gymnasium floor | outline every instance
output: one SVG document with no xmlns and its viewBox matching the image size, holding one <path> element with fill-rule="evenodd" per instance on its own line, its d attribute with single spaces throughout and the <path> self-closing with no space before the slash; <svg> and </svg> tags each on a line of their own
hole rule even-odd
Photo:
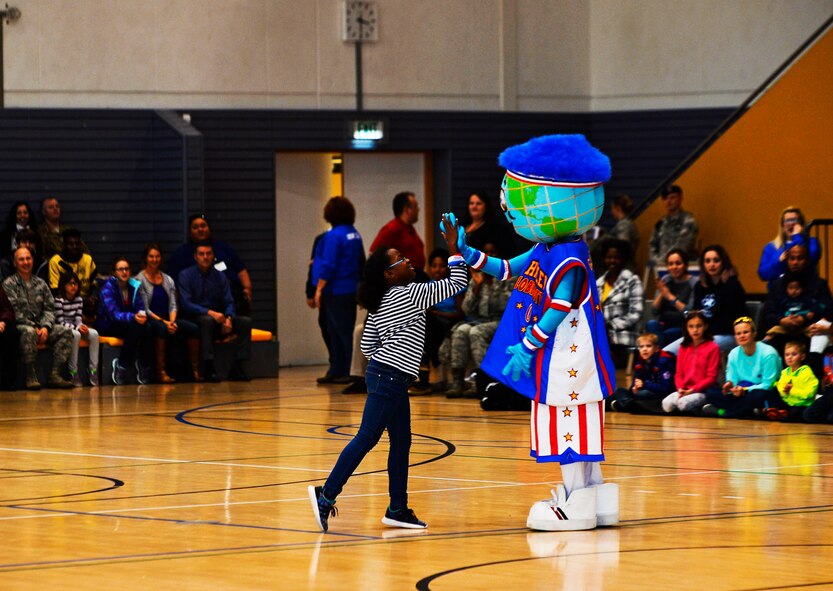
<svg viewBox="0 0 833 591">
<path fill-rule="evenodd" d="M 622 523 L 619 527 L 572 533 L 531 533 L 524 528 L 528 507 L 560 479 L 558 466 L 538 465 L 528 457 L 528 418 L 525 412 L 482 412 L 474 400 L 449 400 L 439 395 L 411 398 L 414 440 L 410 478 L 410 503 L 430 527 L 423 531 L 388 529 L 379 522 L 387 505 L 386 439 L 369 455 L 340 498 L 328 535 L 316 531 L 305 488 L 322 481 L 360 420 L 364 397 L 341 395 L 338 388 L 314 385 L 321 368 L 283 369 L 280 378 L 240 384 L 111 387 L 1 394 L 0 445 L 2 487 L 0 589 L 393 589 L 397 590 L 562 589 L 568 590 L 693 589 L 702 590 L 833 589 L 833 426 L 772 424 L 760 421 L 607 415 L 605 479 L 620 483 Z"/>
</svg>

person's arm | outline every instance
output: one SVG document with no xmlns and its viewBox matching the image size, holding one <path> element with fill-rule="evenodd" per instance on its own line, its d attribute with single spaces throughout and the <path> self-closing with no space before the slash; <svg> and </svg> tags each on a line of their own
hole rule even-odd
<svg viewBox="0 0 833 591">
<path fill-rule="evenodd" d="M 766 244 L 762 252 L 758 269 L 758 276 L 763 281 L 770 281 L 778 278 L 781 273 L 781 255 L 785 252 L 783 246 L 779 249 L 771 242 Z"/>
<path fill-rule="evenodd" d="M 184 270 L 180 275 L 179 285 L 180 301 L 181 308 L 186 315 L 193 316 L 206 315 L 209 309 L 195 300 L 197 287 L 195 284 L 200 278 L 195 274 Z"/>
<path fill-rule="evenodd" d="M 676 241 L 679 247 L 689 253 L 695 251 L 697 237 L 699 229 L 696 221 L 692 213 L 686 212 L 682 228 L 678 236 Z"/>
<path fill-rule="evenodd" d="M 644 293 L 641 282 L 636 275 L 632 275 L 629 279 L 626 287 L 627 291 L 628 307 L 626 313 L 610 319 L 609 325 L 613 328 L 619 330 L 627 330 L 636 327 L 642 318 L 643 310 Z"/>
<path fill-rule="evenodd" d="M 61 272 L 60 265 L 60 258 L 57 254 L 49 259 L 48 265 L 49 277 L 49 286 L 52 290 L 56 290 L 58 286 L 59 281 Z"/>
<path fill-rule="evenodd" d="M 242 290 L 246 299 L 250 302 L 252 301 L 252 285 L 250 277 L 248 270 L 245 268 L 238 273 L 238 277 L 240 281 L 242 286 Z"/>
<path fill-rule="evenodd" d="M 674 358 L 670 354 L 661 351 L 656 364 L 657 370 L 657 379 L 643 379 L 643 389 L 658 394 L 668 394 L 675 390 L 674 378 L 675 374 L 674 369 Z"/>
<path fill-rule="evenodd" d="M 710 344 L 715 345 L 709 347 L 703 352 L 704 356 L 704 375 L 699 377 L 695 383 L 690 388 L 693 392 L 704 393 L 708 388 L 716 385 L 719 371 L 720 361 L 720 349 L 713 340 Z"/>
<path fill-rule="evenodd" d="M 223 314 L 228 318 L 232 318 L 235 316 L 236 312 L 235 306 L 230 284 L 225 275 L 219 274 L 223 281 L 219 281 L 220 285 L 219 287 L 224 291 L 223 297 L 224 309 Z"/>
<path fill-rule="evenodd" d="M 761 381 L 752 385 L 747 387 L 747 390 L 767 389 L 771 389 L 778 379 L 781 371 L 781 365 L 780 358 L 776 353 L 764 356 L 761 360 Z"/>
<path fill-rule="evenodd" d="M 819 382 L 817 378 L 808 366 L 803 366 L 793 376 L 792 387 L 789 393 L 789 397 L 793 401 L 792 404 L 798 406 L 803 406 L 812 402 L 818 392 Z"/>
<path fill-rule="evenodd" d="M 54 299 L 48 285 L 41 280 L 37 280 L 37 289 L 41 292 L 43 300 L 42 314 L 38 323 L 40 327 L 46 328 L 47 330 L 51 332 L 55 322 L 55 308 Z M 36 283 L 36 279 L 33 277 L 33 284 Z"/>
</svg>

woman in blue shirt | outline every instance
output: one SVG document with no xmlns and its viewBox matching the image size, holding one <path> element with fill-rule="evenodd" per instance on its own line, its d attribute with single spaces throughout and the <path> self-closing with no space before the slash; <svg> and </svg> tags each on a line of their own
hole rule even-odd
<svg viewBox="0 0 833 591">
<path fill-rule="evenodd" d="M 821 257 L 821 248 L 817 239 L 807 236 L 804 232 L 806 224 L 804 216 L 799 208 L 791 206 L 783 210 L 780 217 L 780 226 L 778 236 L 764 247 L 759 265 L 758 274 L 761 280 L 768 282 L 768 287 L 772 288 L 775 281 L 781 277 L 787 270 L 786 260 L 789 249 L 793 246 L 803 244 L 809 248 L 810 264 L 814 269 Z"/>
<path fill-rule="evenodd" d="M 317 244 L 312 267 L 312 281 L 315 286 L 314 306 L 320 309 L 325 318 L 329 340 L 330 364 L 326 375 L 318 379 L 318 383 L 346 384 L 352 381 L 349 376 L 350 362 L 352 354 L 352 339 L 357 309 L 356 294 L 365 259 L 364 249 L 361 237 L 353 225 L 355 221 L 355 207 L 346 197 L 337 196 L 330 199 L 324 207 L 324 218 L 332 227 Z"/>
</svg>

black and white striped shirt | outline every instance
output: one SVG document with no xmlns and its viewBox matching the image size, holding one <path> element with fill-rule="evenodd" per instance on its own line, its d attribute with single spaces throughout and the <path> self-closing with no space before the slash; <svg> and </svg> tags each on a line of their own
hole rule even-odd
<svg viewBox="0 0 833 591">
<path fill-rule="evenodd" d="M 405 286 L 393 286 L 384 294 L 379 310 L 368 315 L 361 341 L 361 349 L 363 354 L 370 359 L 384 363 L 413 376 L 417 376 L 423 351 L 426 328 L 426 309 L 457 293 L 467 286 L 467 273 L 465 264 L 461 256 L 453 256 L 449 258 L 450 276 L 438 282 L 426 283 L 411 283 Z"/>
</svg>

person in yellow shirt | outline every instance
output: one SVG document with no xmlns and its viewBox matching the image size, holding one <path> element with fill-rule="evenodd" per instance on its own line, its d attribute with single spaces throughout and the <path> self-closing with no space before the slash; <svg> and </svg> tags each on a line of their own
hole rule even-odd
<svg viewBox="0 0 833 591">
<path fill-rule="evenodd" d="M 785 344 L 784 357 L 786 367 L 782 372 L 776 385 L 779 396 L 777 399 L 773 396 L 764 412 L 767 418 L 774 420 L 800 420 L 806 407 L 812 405 L 818 391 L 819 381 L 809 366 L 804 364 L 806 356 L 806 345 L 802 342 L 793 341 Z"/>
<path fill-rule="evenodd" d="M 63 231 L 63 247 L 61 252 L 51 257 L 48 264 L 49 272 L 49 285 L 53 292 L 57 290 L 61 274 L 72 271 L 78 276 L 80 284 L 79 296 L 86 298 L 90 293 L 93 280 L 97 272 L 95 264 L 90 254 L 84 252 L 84 244 L 81 238 L 81 234 L 78 230 L 71 228 Z"/>
</svg>

